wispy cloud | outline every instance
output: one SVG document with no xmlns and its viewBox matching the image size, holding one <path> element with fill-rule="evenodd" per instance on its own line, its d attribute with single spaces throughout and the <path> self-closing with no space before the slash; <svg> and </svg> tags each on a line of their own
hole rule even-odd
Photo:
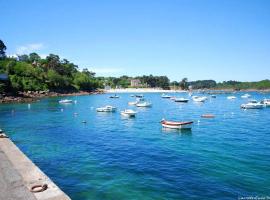
<svg viewBox="0 0 270 200">
<path fill-rule="evenodd" d="M 27 54 L 31 53 L 35 51 L 41 50 L 44 46 L 42 43 L 31 43 L 33 44 L 29 44 L 17 47 L 16 50 L 16 54 L 22 55 L 23 54 Z"/>
<path fill-rule="evenodd" d="M 123 70 L 122 68 L 108 67 L 88 67 L 89 70 L 94 72 L 98 74 L 109 74 L 122 72 Z"/>
</svg>

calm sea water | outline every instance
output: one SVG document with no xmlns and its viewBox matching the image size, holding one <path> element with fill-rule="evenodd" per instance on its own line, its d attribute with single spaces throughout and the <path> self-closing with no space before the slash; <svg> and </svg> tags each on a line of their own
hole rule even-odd
<svg viewBox="0 0 270 200">
<path fill-rule="evenodd" d="M 135 100 L 128 94 L 119 94 L 121 98 L 117 99 L 109 99 L 109 94 L 74 97 L 69 99 L 77 100 L 77 104 L 63 105 L 58 104 L 59 98 L 49 98 L 33 104 L 18 104 L 0 105 L 0 127 L 5 130 L 22 151 L 34 161 L 56 184 L 74 200 L 95 199 L 101 200 L 142 199 L 234 199 L 245 196 L 270 196 L 270 108 L 259 110 L 240 110 L 240 104 L 248 101 L 240 98 L 243 93 L 236 93 L 237 100 L 227 100 L 227 95 L 217 95 L 216 99 L 210 99 L 202 105 L 191 101 L 186 104 L 176 103 L 168 99 L 162 99 L 159 94 L 145 94 L 145 97 L 153 103 L 153 108 L 140 108 L 133 107 L 138 113 L 136 118 L 132 119 L 121 118 L 119 110 L 132 107 L 126 103 Z M 191 120 L 195 122 L 191 132 L 181 132 L 164 130 L 158 122 L 163 118 L 174 120 Z M 118 107 L 117 113 L 96 113 L 95 108 L 109 104 Z M 269 98 L 270 94 L 250 93 L 254 99 L 260 100 L 265 97 Z M 200 114 L 210 113 L 215 115 L 215 119 L 201 119 Z M 177 96 L 188 96 L 185 94 L 177 94 Z M 83 124 L 84 119 L 87 123 Z M 78 115 L 74 115 L 75 111 Z"/>
</svg>

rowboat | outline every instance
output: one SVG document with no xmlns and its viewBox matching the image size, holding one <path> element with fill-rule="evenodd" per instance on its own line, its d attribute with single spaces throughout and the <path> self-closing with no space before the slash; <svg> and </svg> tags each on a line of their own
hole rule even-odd
<svg viewBox="0 0 270 200">
<path fill-rule="evenodd" d="M 196 96 L 194 96 L 192 97 L 193 101 L 198 102 L 203 102 L 207 100 L 207 97 L 201 96 L 203 97 Z"/>
<path fill-rule="evenodd" d="M 116 111 L 116 107 L 115 107 L 108 105 L 107 106 L 98 108 L 95 110 L 98 112 L 115 112 Z"/>
<path fill-rule="evenodd" d="M 248 94 L 245 94 L 240 97 L 242 98 L 250 98 L 252 96 Z"/>
<path fill-rule="evenodd" d="M 127 117 L 135 117 L 137 112 L 130 109 L 126 109 L 123 111 L 121 111 L 121 115 Z"/>
<path fill-rule="evenodd" d="M 135 105 L 138 107 L 151 107 L 152 105 L 152 103 L 148 102 L 140 102 Z"/>
<path fill-rule="evenodd" d="M 234 96 L 228 96 L 227 99 L 229 100 L 233 100 L 237 98 Z"/>
<path fill-rule="evenodd" d="M 163 93 L 161 96 L 161 98 L 170 98 L 172 97 Z"/>
<path fill-rule="evenodd" d="M 60 100 L 59 103 L 64 104 L 72 103 L 74 101 L 67 99 L 62 99 L 64 100 Z"/>
<path fill-rule="evenodd" d="M 115 95 L 110 96 L 109 98 L 119 98 L 119 96 L 115 94 Z"/>
<path fill-rule="evenodd" d="M 180 98 L 175 98 L 174 101 L 177 102 L 187 103 L 189 100 L 190 99 Z"/>
<path fill-rule="evenodd" d="M 264 104 L 260 102 L 255 101 L 257 100 L 252 100 L 250 101 L 248 102 L 250 103 L 243 104 L 240 106 L 241 108 L 246 109 L 262 109 L 264 106 Z"/>
<path fill-rule="evenodd" d="M 168 121 L 164 119 L 162 119 L 161 124 L 164 128 L 179 129 L 191 129 L 193 122 L 191 121 L 182 122 L 172 121 Z"/>
</svg>

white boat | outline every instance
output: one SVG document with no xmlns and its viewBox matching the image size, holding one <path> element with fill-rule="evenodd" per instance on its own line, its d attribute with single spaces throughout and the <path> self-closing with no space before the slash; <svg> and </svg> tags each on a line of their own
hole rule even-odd
<svg viewBox="0 0 270 200">
<path fill-rule="evenodd" d="M 152 105 L 152 103 L 144 101 L 145 102 L 140 102 L 135 105 L 138 107 L 151 107 Z"/>
<path fill-rule="evenodd" d="M 65 104 L 72 103 L 74 101 L 67 99 L 62 99 L 64 100 L 60 100 L 59 103 Z"/>
<path fill-rule="evenodd" d="M 267 107 L 270 107 L 270 99 L 265 99 L 261 102 Z"/>
<path fill-rule="evenodd" d="M 98 112 L 115 112 L 116 111 L 116 107 L 115 107 L 108 105 L 107 106 L 98 108 L 95 110 Z"/>
<path fill-rule="evenodd" d="M 121 115 L 127 117 L 135 117 L 137 112 L 130 109 L 126 109 L 123 111 L 121 111 Z"/>
<path fill-rule="evenodd" d="M 216 98 L 216 95 L 211 95 L 212 98 Z"/>
<path fill-rule="evenodd" d="M 191 129 L 193 122 L 191 121 L 184 122 L 168 121 L 164 119 L 162 119 L 161 124 L 164 128 L 179 129 Z"/>
<path fill-rule="evenodd" d="M 243 104 L 241 106 L 241 108 L 246 109 L 262 109 L 264 106 L 264 104 L 256 101 L 257 100 L 252 100 L 248 102 L 249 103 Z"/>
<path fill-rule="evenodd" d="M 137 101 L 133 101 L 135 102 L 128 102 L 128 105 L 135 105 L 139 102 Z"/>
<path fill-rule="evenodd" d="M 172 97 L 163 93 L 161 96 L 161 98 L 170 98 Z"/>
<path fill-rule="evenodd" d="M 250 98 L 252 96 L 248 94 L 245 94 L 240 97 L 242 98 Z"/>
<path fill-rule="evenodd" d="M 186 103 L 190 100 L 185 98 L 180 97 L 182 98 L 175 98 L 174 101 L 177 102 L 181 102 Z"/>
<path fill-rule="evenodd" d="M 110 96 L 109 98 L 119 98 L 119 96 L 115 94 L 115 95 Z"/>
<path fill-rule="evenodd" d="M 135 97 L 135 95 L 133 94 L 131 94 L 130 97 Z"/>
<path fill-rule="evenodd" d="M 237 98 L 234 96 L 228 96 L 227 99 L 232 100 Z"/>
<path fill-rule="evenodd" d="M 207 100 L 207 97 L 201 96 L 203 97 L 194 96 L 192 97 L 193 101 L 198 102 L 203 102 Z"/>
</svg>

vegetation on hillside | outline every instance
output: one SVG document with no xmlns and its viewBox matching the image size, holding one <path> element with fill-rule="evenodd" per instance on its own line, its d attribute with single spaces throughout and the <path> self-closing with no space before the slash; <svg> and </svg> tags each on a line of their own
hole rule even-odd
<svg viewBox="0 0 270 200">
<path fill-rule="evenodd" d="M 8 79 L 4 81 L 2 76 L 0 79 L 0 93 L 6 92 L 15 94 L 21 91 L 42 91 L 47 90 L 62 93 L 81 91 L 92 91 L 98 88 L 104 88 L 104 86 L 109 86 L 112 88 L 125 88 L 132 87 L 131 82 L 131 80 L 136 79 L 139 84 L 133 87 L 145 87 L 169 89 L 170 88 L 177 89 L 179 88 L 184 89 L 188 89 L 191 87 L 194 89 L 232 89 L 236 90 L 247 89 L 270 89 L 270 80 L 265 80 L 257 82 L 249 82 L 227 81 L 217 83 L 213 80 L 207 80 L 189 81 L 185 78 L 178 82 L 176 81 L 170 82 L 167 76 L 155 76 L 151 75 L 147 76 L 146 75 L 134 77 L 124 76 L 118 77 L 95 77 L 95 73 L 90 71 L 86 68 L 80 71 L 77 65 L 65 59 L 60 59 L 59 55 L 50 54 L 44 59 L 40 57 L 37 53 L 31 53 L 28 55 L 19 55 L 18 58 L 10 58 L 6 56 L 5 52 L 7 48 L 2 40 L 0 40 L 0 75 L 3 74 L 7 75 Z"/>
</svg>

